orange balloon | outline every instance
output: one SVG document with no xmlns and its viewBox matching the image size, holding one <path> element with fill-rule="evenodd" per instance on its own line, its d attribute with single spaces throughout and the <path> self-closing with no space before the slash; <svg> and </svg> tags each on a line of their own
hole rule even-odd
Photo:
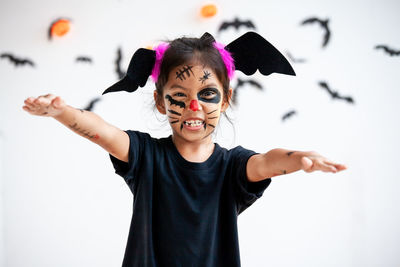
<svg viewBox="0 0 400 267">
<path fill-rule="evenodd" d="M 215 4 L 207 4 L 209 5 L 204 5 L 201 10 L 201 15 L 204 17 L 213 17 L 217 12 L 217 8 Z"/>
<path fill-rule="evenodd" d="M 60 36 L 62 36 L 69 32 L 70 28 L 70 21 L 65 19 L 59 19 L 54 23 L 52 24 L 51 31 L 51 35 L 54 36 L 54 35 L 62 37 Z"/>
</svg>

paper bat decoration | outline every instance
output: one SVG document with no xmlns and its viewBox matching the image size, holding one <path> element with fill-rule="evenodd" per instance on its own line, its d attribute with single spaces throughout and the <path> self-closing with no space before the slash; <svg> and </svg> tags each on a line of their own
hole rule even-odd
<svg viewBox="0 0 400 267">
<path fill-rule="evenodd" d="M 340 94 L 336 91 L 331 90 L 327 83 L 323 81 L 322 81 L 318 83 L 322 88 L 326 90 L 332 98 L 333 99 L 337 99 L 344 100 L 349 103 L 352 104 L 354 104 L 354 101 L 352 97 L 346 97 L 339 95 Z"/>
<path fill-rule="evenodd" d="M 76 58 L 76 62 L 82 62 L 93 63 L 93 60 L 91 58 L 84 56 L 80 56 Z"/>
<path fill-rule="evenodd" d="M 90 101 L 90 104 L 89 102 L 88 106 L 85 107 L 84 110 L 91 111 L 93 110 L 95 104 L 101 100 L 99 97 L 96 98 Z"/>
<path fill-rule="evenodd" d="M 386 45 L 379 45 L 375 46 L 375 49 L 380 49 L 384 50 L 385 53 L 391 56 L 399 56 L 400 54 L 400 50 L 395 50 Z"/>
<path fill-rule="evenodd" d="M 322 46 L 323 48 L 326 47 L 330 39 L 331 33 L 328 25 L 329 19 L 323 20 L 316 17 L 313 17 L 306 19 L 303 21 L 302 21 L 301 25 L 312 24 L 317 23 L 324 29 L 325 33 L 323 38 L 323 42 Z"/>
<path fill-rule="evenodd" d="M 33 67 L 35 66 L 34 62 L 28 59 L 24 58 L 19 58 L 9 53 L 4 53 L 0 55 L 0 58 L 5 58 L 10 60 L 16 67 L 20 66 L 29 65 Z"/>
<path fill-rule="evenodd" d="M 304 63 L 307 61 L 304 59 L 298 58 L 294 58 L 291 54 L 291 53 L 287 51 L 286 54 L 288 56 L 289 60 L 293 62 L 294 63 Z"/>
<path fill-rule="evenodd" d="M 225 21 L 219 26 L 218 31 L 219 32 L 220 32 L 227 29 L 231 27 L 235 28 L 237 30 L 242 26 L 243 26 L 249 29 L 256 29 L 256 27 L 255 26 L 251 20 L 240 20 L 237 18 L 236 18 L 232 21 Z"/>
<path fill-rule="evenodd" d="M 234 61 L 235 68 L 247 75 L 253 75 L 257 70 L 264 75 L 269 75 L 273 73 L 279 73 L 289 75 L 295 75 L 293 68 L 283 55 L 271 44 L 261 36 L 254 32 L 247 32 L 229 44 L 225 46 L 225 49 L 230 52 Z M 111 92 L 125 91 L 132 92 L 136 91 L 139 86 L 144 87 L 148 79 L 151 74 L 156 61 L 156 51 L 147 49 L 140 48 L 133 55 L 129 64 L 127 73 L 122 79 L 105 90 L 103 94 Z M 205 37 L 214 39 L 209 33 L 205 33 L 202 38 Z M 165 53 L 169 53 L 167 49 Z"/>
<path fill-rule="evenodd" d="M 259 90 L 263 90 L 263 89 L 262 85 L 258 82 L 252 79 L 244 80 L 243 80 L 239 78 L 238 77 L 236 86 L 234 88 L 234 92 L 232 98 L 232 102 L 235 104 L 237 104 L 238 94 L 238 89 L 242 87 L 246 84 L 249 84 L 253 86 Z"/>
<path fill-rule="evenodd" d="M 227 45 L 226 48 L 233 56 L 236 70 L 238 70 L 249 76 L 253 74 L 258 70 L 262 74 L 267 76 L 273 73 L 277 73 L 296 76 L 296 75 L 292 67 L 285 57 L 270 43 L 260 35 L 254 32 L 248 32 Z"/>
<path fill-rule="evenodd" d="M 122 57 L 122 52 L 120 46 L 117 51 L 117 57 L 115 63 L 115 70 L 118 76 L 118 79 L 122 79 L 126 74 L 126 72 L 122 71 L 121 65 Z"/>
<path fill-rule="evenodd" d="M 282 122 L 286 121 L 286 120 L 296 114 L 298 113 L 294 110 L 292 110 L 286 113 L 282 116 Z"/>
</svg>

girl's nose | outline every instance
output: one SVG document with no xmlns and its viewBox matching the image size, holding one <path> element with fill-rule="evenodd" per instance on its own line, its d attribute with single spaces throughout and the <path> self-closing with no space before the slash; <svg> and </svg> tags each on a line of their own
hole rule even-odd
<svg viewBox="0 0 400 267">
<path fill-rule="evenodd" d="M 191 100 L 190 105 L 190 109 L 193 111 L 198 111 L 199 109 L 199 104 L 197 100 Z"/>
</svg>

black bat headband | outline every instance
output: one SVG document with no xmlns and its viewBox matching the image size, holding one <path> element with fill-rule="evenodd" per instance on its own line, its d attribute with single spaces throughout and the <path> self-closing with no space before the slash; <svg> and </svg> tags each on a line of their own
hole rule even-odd
<svg viewBox="0 0 400 267">
<path fill-rule="evenodd" d="M 261 36 L 254 32 L 248 32 L 243 35 L 224 47 L 221 43 L 214 42 L 214 47 L 219 51 L 224 62 L 227 68 L 229 78 L 233 78 L 233 72 L 235 69 L 240 71 L 247 75 L 253 75 L 258 69 L 262 75 L 269 75 L 273 73 L 278 73 L 295 76 L 295 72 L 290 64 L 282 54 L 271 44 Z M 157 81 L 159 70 L 164 52 L 168 49 L 168 44 L 162 44 L 154 50 L 140 48 L 133 55 L 128 67 L 125 77 L 104 91 L 103 94 L 111 92 L 123 91 L 132 92 L 136 91 L 139 86 L 144 87 L 150 75 L 152 76 L 153 80 Z M 205 33 L 202 38 L 205 36 L 212 36 L 208 33 Z"/>
</svg>

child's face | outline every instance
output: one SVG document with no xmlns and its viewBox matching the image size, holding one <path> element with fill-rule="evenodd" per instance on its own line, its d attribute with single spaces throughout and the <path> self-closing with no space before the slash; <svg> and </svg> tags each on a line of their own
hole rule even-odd
<svg viewBox="0 0 400 267">
<path fill-rule="evenodd" d="M 211 135 L 218 123 L 221 113 L 228 108 L 229 104 L 225 99 L 222 85 L 213 71 L 203 65 L 185 64 L 174 68 L 169 74 L 168 81 L 164 87 L 162 98 L 157 96 L 155 91 L 155 96 L 157 108 L 161 113 L 167 115 L 175 138 L 183 138 L 184 140 L 193 142 L 211 139 Z"/>
</svg>

